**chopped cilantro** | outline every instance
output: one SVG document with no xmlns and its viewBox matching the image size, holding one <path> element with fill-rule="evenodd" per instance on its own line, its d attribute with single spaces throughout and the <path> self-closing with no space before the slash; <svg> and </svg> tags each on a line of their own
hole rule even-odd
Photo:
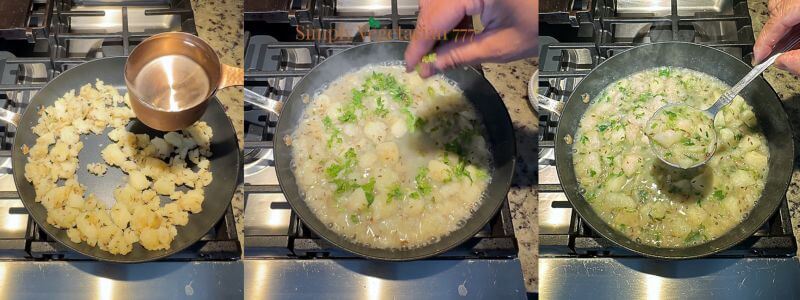
<svg viewBox="0 0 800 300">
<path fill-rule="evenodd" d="M 407 126 L 410 132 L 414 132 L 417 126 L 417 117 L 407 108 L 403 108 L 402 112 L 405 113 Z"/>
<path fill-rule="evenodd" d="M 586 144 L 589 140 L 589 138 L 587 136 L 583 135 L 579 139 L 582 144 Z"/>
<path fill-rule="evenodd" d="M 334 163 L 333 163 L 325 169 L 325 173 L 328 178 L 336 178 L 340 172 L 344 169 L 344 166 L 340 164 Z"/>
<path fill-rule="evenodd" d="M 664 111 L 664 112 L 668 117 L 669 121 L 675 121 L 677 118 L 677 114 L 675 112 L 666 110 L 668 111 Z"/>
<path fill-rule="evenodd" d="M 475 178 L 485 181 L 485 180 L 489 179 L 489 175 L 487 171 L 482 169 L 476 169 L 474 173 L 475 174 Z"/>
<path fill-rule="evenodd" d="M 357 156 L 353 148 L 349 148 L 347 152 L 344 155 L 344 159 L 340 161 L 335 162 L 328 166 L 324 171 L 326 175 L 329 179 L 335 179 L 339 177 L 343 177 L 351 173 L 353 169 L 357 163 Z"/>
<path fill-rule="evenodd" d="M 691 140 L 692 139 L 687 138 L 683 138 L 681 141 L 682 144 L 686 146 L 692 146 L 696 144 Z"/>
<path fill-rule="evenodd" d="M 473 136 L 477 134 L 477 132 L 473 130 L 464 131 L 460 132 L 458 136 L 449 142 L 445 144 L 445 150 L 456 154 L 459 156 L 464 156 L 466 153 L 466 147 L 471 141 Z"/>
<path fill-rule="evenodd" d="M 720 190 L 715 190 L 713 193 L 713 197 L 718 200 L 720 201 L 724 199 L 726 197 L 726 193 L 724 191 Z"/>
<path fill-rule="evenodd" d="M 332 147 L 334 142 L 342 143 L 341 132 L 341 130 L 337 128 L 333 125 L 332 119 L 328 116 L 326 116 L 323 120 L 323 125 L 325 129 L 330 135 L 327 141 L 327 147 L 330 148 Z"/>
<path fill-rule="evenodd" d="M 376 105 L 375 114 L 379 116 L 380 117 L 385 117 L 389 112 L 389 110 L 385 107 L 385 103 L 381 97 L 378 97 L 376 101 Z"/>
<path fill-rule="evenodd" d="M 351 214 L 350 216 L 349 214 L 349 218 L 351 222 L 351 223 L 356 224 L 360 223 L 359 222 L 358 216 L 355 214 Z"/>
<path fill-rule="evenodd" d="M 452 169 L 452 173 L 455 178 L 467 177 L 472 183 L 473 179 L 471 175 L 467 169 L 466 170 L 467 163 L 466 161 L 459 158 L 457 165 Z"/>
<path fill-rule="evenodd" d="M 403 198 L 403 193 L 399 184 L 394 184 L 390 189 L 387 199 L 387 203 L 389 203 L 395 199 L 399 200 Z"/>
<path fill-rule="evenodd" d="M 685 239 L 685 243 L 688 244 L 696 244 L 705 240 L 706 238 L 702 232 L 703 230 L 702 225 L 701 228 L 697 230 L 693 230 L 693 231 L 689 233 Z"/>
<path fill-rule="evenodd" d="M 584 194 L 584 198 L 585 198 L 587 202 L 592 202 L 596 197 L 597 196 L 595 192 L 591 191 L 589 191 Z"/>
<path fill-rule="evenodd" d="M 346 106 L 339 109 L 339 110 L 341 114 L 338 118 L 339 121 L 343 123 L 355 122 L 357 117 L 356 116 L 355 112 L 356 111 L 349 109 L 353 107 Z"/>
<path fill-rule="evenodd" d="M 430 178 L 428 176 L 429 171 L 426 166 L 419 169 L 418 173 L 415 178 L 415 180 L 417 191 L 422 196 L 430 194 L 432 191 L 432 186 L 430 182 Z"/>
<path fill-rule="evenodd" d="M 734 137 L 736 141 L 740 141 L 743 137 L 742 133 L 736 133 Z"/>
<path fill-rule="evenodd" d="M 364 191 L 367 202 L 367 206 L 370 207 L 374 201 L 375 197 L 375 194 L 374 189 L 376 181 L 374 177 L 370 177 L 370 179 L 368 183 L 361 185 L 361 189 Z"/>
<path fill-rule="evenodd" d="M 437 57 L 436 53 L 430 53 L 424 56 L 423 55 L 422 62 L 425 63 L 432 63 L 436 61 Z"/>
<path fill-rule="evenodd" d="M 356 121 L 357 117 L 356 111 L 360 109 L 364 109 L 363 98 L 365 96 L 366 92 L 363 90 L 352 89 L 352 93 L 353 95 L 351 101 L 339 109 L 339 111 L 341 114 L 338 118 L 339 121 L 343 123 L 354 122 Z"/>
<path fill-rule="evenodd" d="M 359 107 L 363 107 L 363 98 L 366 94 L 366 90 L 358 90 L 354 88 L 353 90 L 352 88 L 352 98 L 351 102 L 354 106 Z"/>
<path fill-rule="evenodd" d="M 669 68 L 665 67 L 666 68 L 661 68 L 659 71 L 659 76 L 662 77 L 669 77 L 671 72 L 671 70 Z"/>
<path fill-rule="evenodd" d="M 590 170 L 589 172 L 591 177 L 592 177 L 596 176 L 597 172 L 594 170 Z"/>
<path fill-rule="evenodd" d="M 359 184 L 354 180 L 346 179 L 340 179 L 336 178 L 338 179 L 333 179 L 332 181 L 336 186 L 335 194 L 338 195 L 354 191 L 355 189 L 359 188 Z"/>
</svg>

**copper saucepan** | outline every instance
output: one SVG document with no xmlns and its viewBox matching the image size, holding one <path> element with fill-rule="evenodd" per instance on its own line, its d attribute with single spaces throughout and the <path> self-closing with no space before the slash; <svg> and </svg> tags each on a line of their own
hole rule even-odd
<svg viewBox="0 0 800 300">
<path fill-rule="evenodd" d="M 209 100 L 219 89 L 243 85 L 243 69 L 221 63 L 215 52 L 207 43 L 197 36 L 180 32 L 168 32 L 155 35 L 144 40 L 132 51 L 126 62 L 124 76 L 129 92 L 131 106 L 138 119 L 151 128 L 163 131 L 172 131 L 184 128 L 199 120 L 205 111 Z"/>
</svg>

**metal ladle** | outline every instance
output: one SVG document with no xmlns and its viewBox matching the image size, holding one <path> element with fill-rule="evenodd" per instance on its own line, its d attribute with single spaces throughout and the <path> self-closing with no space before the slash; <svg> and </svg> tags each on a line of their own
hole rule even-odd
<svg viewBox="0 0 800 300">
<path fill-rule="evenodd" d="M 720 111 L 727 105 L 731 103 L 736 96 L 752 81 L 760 75 L 780 57 L 783 53 L 793 50 L 800 42 L 800 26 L 794 26 L 784 37 L 781 41 L 776 44 L 771 54 L 761 63 L 757 65 L 737 83 L 719 97 L 717 101 L 703 112 L 709 114 L 712 125 L 716 115 Z M 708 156 L 703 160 L 694 165 L 686 167 L 678 165 L 667 160 L 659 150 L 658 152 L 652 138 L 650 140 L 650 147 L 652 152 L 663 162 L 669 165 L 677 168 L 688 169 L 697 167 L 705 164 L 710 160 L 717 148 L 717 136 L 715 131 L 711 129 L 711 139 L 713 148 Z M 660 112 L 666 108 L 671 108 L 677 106 L 686 106 L 687 109 L 694 110 L 698 109 L 682 103 L 672 103 L 663 106 L 656 111 L 648 120 L 645 128 L 650 128 L 654 119 Z"/>
</svg>

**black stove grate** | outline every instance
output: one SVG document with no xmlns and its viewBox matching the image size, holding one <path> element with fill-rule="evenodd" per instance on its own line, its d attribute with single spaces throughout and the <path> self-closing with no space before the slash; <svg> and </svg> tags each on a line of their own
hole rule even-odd
<svg viewBox="0 0 800 300">
<path fill-rule="evenodd" d="M 691 41 L 721 49 L 745 61 L 752 59 L 752 49 L 754 41 L 749 13 L 744 0 L 732 1 L 730 14 L 697 14 L 693 16 L 678 16 L 677 0 L 671 0 L 671 13 L 664 17 L 640 17 L 618 16 L 613 0 L 598 0 L 595 8 L 592 35 L 579 42 L 561 42 L 543 43 L 540 53 L 539 93 L 557 100 L 566 101 L 579 81 L 601 62 L 619 52 L 647 42 L 616 38 L 614 25 L 623 24 L 650 24 L 650 30 L 662 30 L 666 26 L 667 33 L 653 33 L 658 37 L 650 41 Z M 568 233 L 540 234 L 540 251 L 545 255 L 576 257 L 635 257 L 639 255 L 618 246 L 598 234 L 573 210 L 571 214 Z M 776 257 L 795 256 L 797 249 L 797 243 L 792 231 L 787 201 L 785 197 L 777 212 L 755 234 L 739 244 L 711 257 Z M 701 28 L 705 22 L 713 22 L 717 25 L 732 21 L 736 28 L 736 38 L 719 41 L 692 32 L 693 28 Z M 540 116 L 540 154 L 554 149 L 555 128 L 558 124 L 558 116 L 542 112 Z M 563 194 L 564 190 L 560 184 L 538 184 L 539 193 Z M 588 53 L 592 63 L 576 67 L 569 56 L 579 52 Z M 568 201 L 553 201 L 552 208 L 572 208 Z"/>
<path fill-rule="evenodd" d="M 122 52 L 105 54 L 127 56 L 138 43 L 159 32 L 130 32 L 129 27 L 128 5 L 119 6 L 121 13 L 122 31 L 114 33 L 76 33 L 70 31 L 71 17 L 105 16 L 105 12 L 101 10 L 91 11 L 71 11 L 73 1 L 63 0 L 49 0 L 46 11 L 36 11 L 37 15 L 48 15 L 52 21 L 44 34 L 37 34 L 30 44 L 18 45 L 8 51 L 12 53 L 22 53 L 25 57 L 12 57 L 4 60 L 0 59 L 0 70 L 12 70 L 10 83 L 5 76 L 0 83 L 0 103 L 5 107 L 20 112 L 24 109 L 31 94 L 37 91 L 56 76 L 69 68 L 94 59 L 87 57 L 69 57 L 68 50 L 70 41 L 90 39 L 103 39 L 103 45 L 113 45 Z M 197 243 L 165 260 L 232 260 L 239 259 L 243 250 L 237 236 L 232 208 L 229 206 L 223 218 L 204 236 Z M 88 258 L 68 249 L 51 238 L 29 217 L 29 221 L 24 239 L 7 239 L 0 241 L 0 253 L 12 253 L 8 257 L 16 258 L 62 260 L 84 260 Z M 180 16 L 182 31 L 196 34 L 191 3 L 187 0 L 179 0 L 170 2 L 169 8 L 144 10 L 146 15 L 175 15 Z M 6 126 L 0 126 L 0 159 L 10 159 L 13 140 L 13 129 Z M 18 80 L 25 65 L 38 65 L 44 68 L 47 77 L 36 80 Z M 0 195 L 0 200 L 20 199 L 17 191 L 2 191 Z M 20 92 L 24 93 L 22 102 L 14 102 Z M 24 209 L 9 212 L 13 214 L 28 214 Z M 10 174 L 10 170 L 2 170 L 4 174 Z M 6 73 L 0 73 L 1 78 Z"/>
<path fill-rule="evenodd" d="M 295 37 L 295 28 L 290 25 L 299 25 L 330 29 L 341 23 L 367 23 L 371 19 L 379 22 L 382 29 L 392 29 L 392 39 L 396 40 L 403 34 L 402 30 L 412 30 L 417 17 L 397 14 L 397 0 L 392 0 L 392 14 L 384 16 L 335 16 L 332 4 L 327 1 L 316 1 L 314 6 L 289 13 L 282 11 L 245 11 L 245 35 L 247 42 L 247 49 L 245 53 L 245 87 L 282 102 L 288 98 L 292 86 L 312 68 L 331 55 L 362 43 L 356 36 L 351 40 L 334 40 L 298 41 Z M 261 235 L 245 233 L 246 255 L 251 257 L 272 256 L 299 258 L 350 258 L 354 255 L 337 248 L 319 237 L 306 227 L 296 214 L 292 211 L 287 232 L 279 235 Z M 497 214 L 478 234 L 458 247 L 436 258 L 503 258 L 516 257 L 518 251 L 507 201 Z M 251 105 L 245 104 L 245 164 L 251 163 L 265 152 L 271 155 L 277 116 Z M 276 184 L 252 184 L 245 181 L 245 200 L 250 194 L 282 193 L 280 186 Z M 310 62 L 298 64 L 294 56 L 299 51 L 310 57 Z M 272 209 L 290 209 L 287 202 L 272 203 Z M 272 30 L 264 31 L 264 23 Z M 270 161 L 269 166 L 275 165 Z"/>
</svg>

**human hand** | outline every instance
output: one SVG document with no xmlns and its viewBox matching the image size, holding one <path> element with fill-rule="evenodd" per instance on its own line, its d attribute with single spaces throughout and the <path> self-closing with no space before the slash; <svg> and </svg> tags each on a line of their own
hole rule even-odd
<svg viewBox="0 0 800 300">
<path fill-rule="evenodd" d="M 768 4 L 770 17 L 762 29 L 754 45 L 754 64 L 763 61 L 773 51 L 773 47 L 795 26 L 800 26 L 800 1 L 775 0 L 771 0 Z M 785 53 L 775 61 L 775 65 L 780 68 L 791 72 L 800 76 L 800 50 L 794 50 Z"/>
<path fill-rule="evenodd" d="M 407 71 L 412 71 L 419 65 L 420 76 L 424 78 L 431 76 L 437 72 L 461 65 L 471 65 L 487 62 L 507 62 L 536 55 L 538 44 L 538 0 L 420 0 L 420 9 L 417 26 L 405 54 Z M 431 63 L 421 63 L 423 56 L 431 52 L 437 37 L 453 30 L 466 16 L 479 15 L 485 31 L 473 36 L 445 42 L 436 49 L 436 60 Z"/>
</svg>

